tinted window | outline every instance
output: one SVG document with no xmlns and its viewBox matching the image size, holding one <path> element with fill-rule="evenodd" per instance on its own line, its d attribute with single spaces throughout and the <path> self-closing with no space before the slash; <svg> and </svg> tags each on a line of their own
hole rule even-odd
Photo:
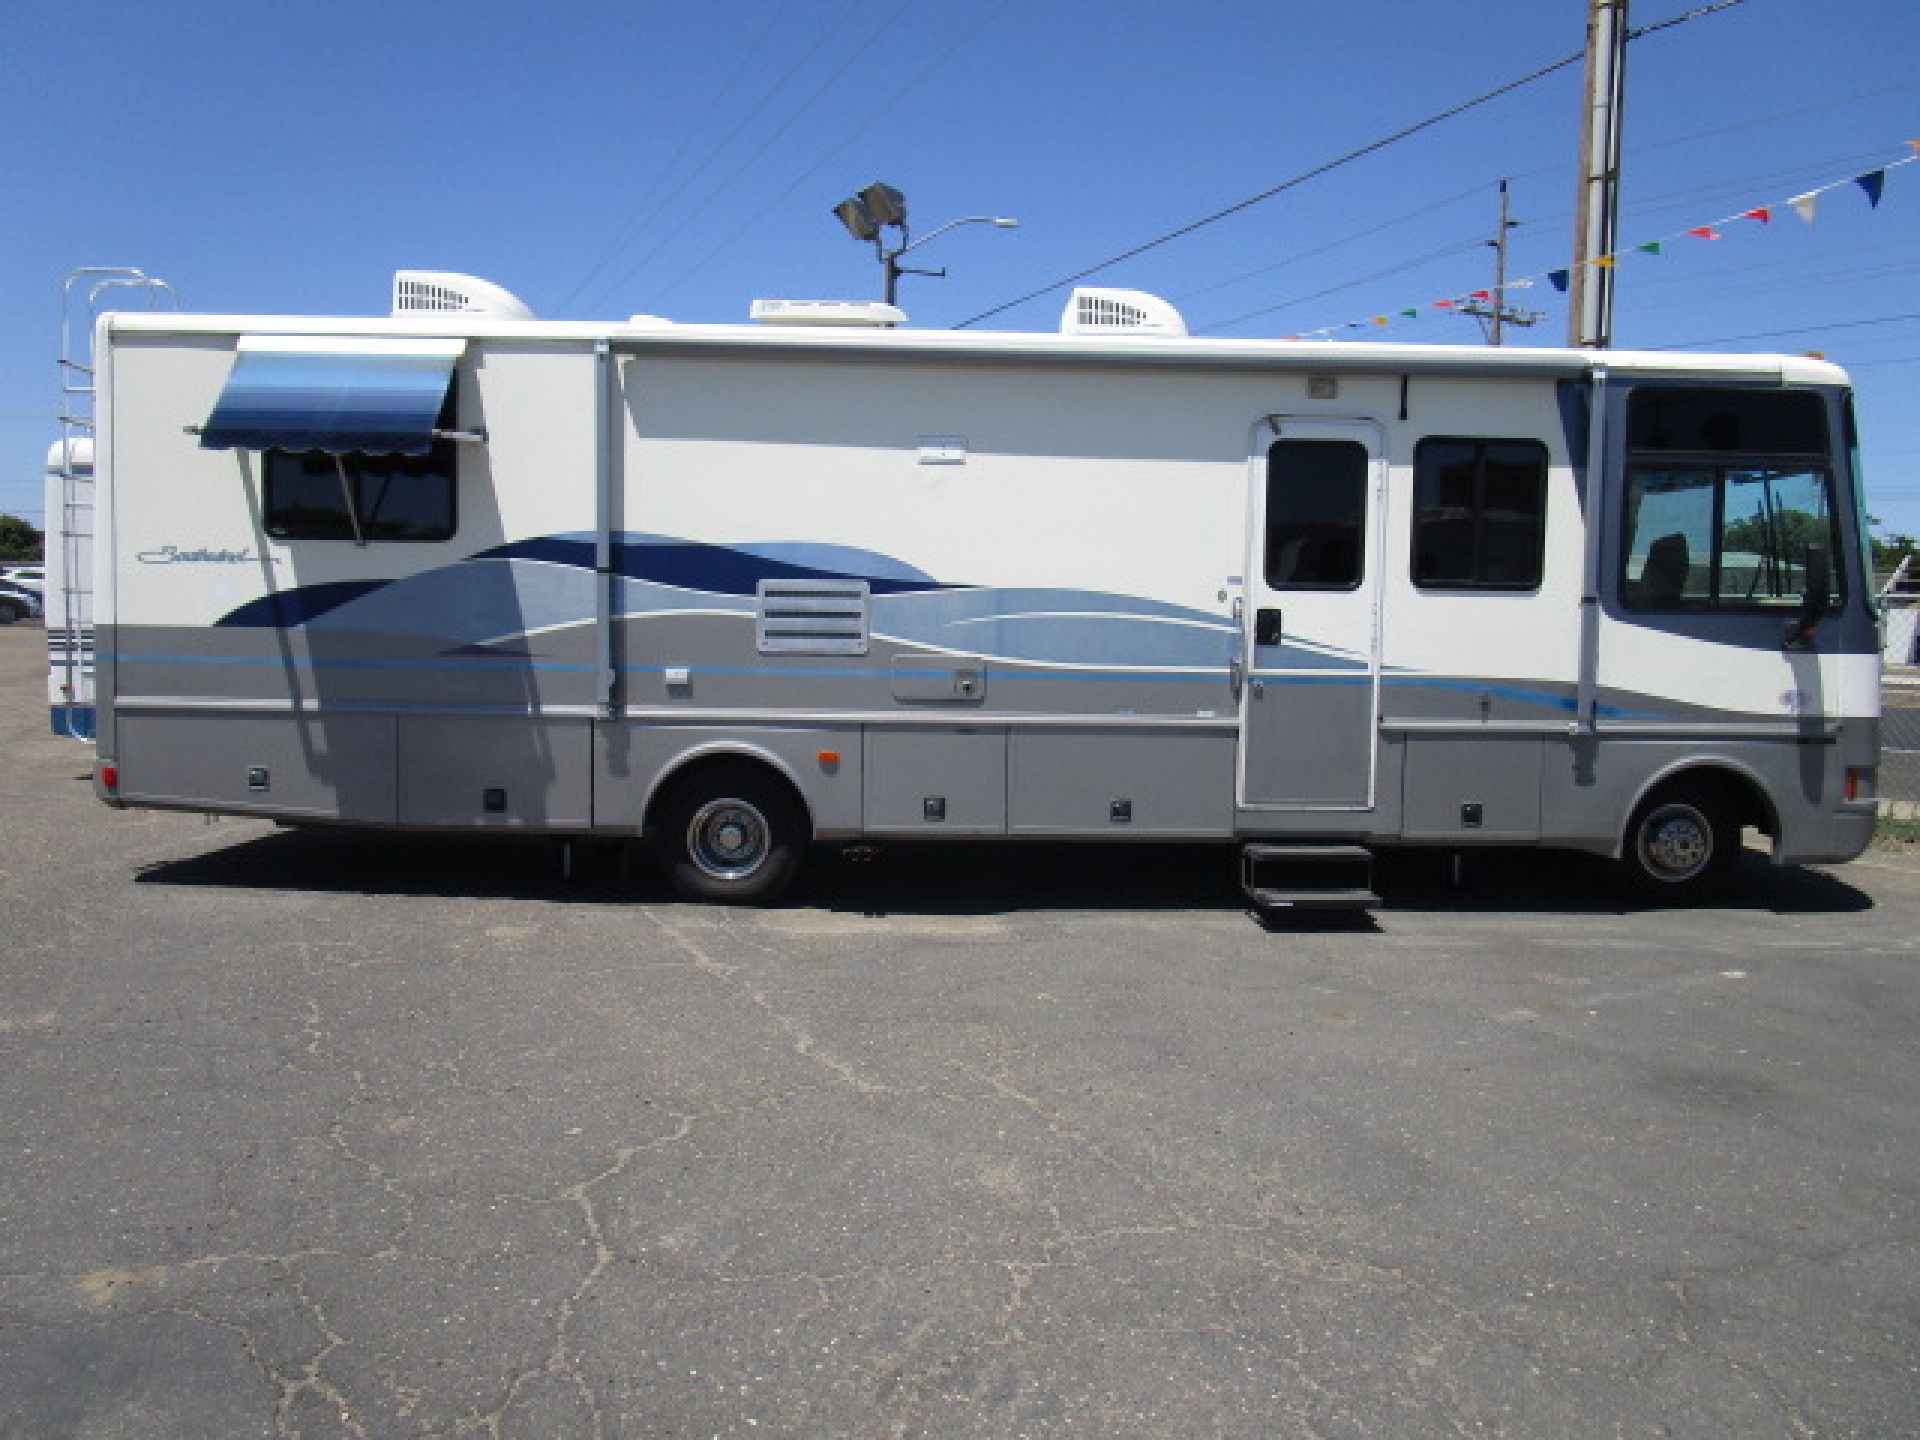
<svg viewBox="0 0 1920 1440">
<path fill-rule="evenodd" d="M 1799 606 L 1817 551 L 1828 557 L 1838 554 L 1831 482 L 1824 469 L 1702 464 L 1670 467 L 1638 466 L 1629 473 L 1627 495 L 1628 530 L 1621 598 L 1629 608 L 1644 610 L 1735 609 Z M 1836 568 L 1831 578 L 1837 586 L 1841 577 Z"/>
<path fill-rule="evenodd" d="M 1268 460 L 1265 574 L 1268 585 L 1277 589 L 1356 589 L 1363 575 L 1369 452 L 1354 441 L 1280 440 L 1270 448 Z"/>
<path fill-rule="evenodd" d="M 1542 572 L 1548 452 L 1540 442 L 1517 440 L 1428 439 L 1416 447 L 1412 576 L 1422 588 L 1526 589 L 1538 587 Z"/>
<path fill-rule="evenodd" d="M 388 542 L 431 542 L 449 539 L 455 531 L 456 456 L 452 442 L 437 442 L 427 456 L 351 454 L 337 457 L 323 452 L 267 451 L 265 458 L 265 522 L 268 533 L 276 538 Z M 360 523 L 357 538 L 349 494 Z"/>
<path fill-rule="evenodd" d="M 1636 452 L 1779 455 L 1825 455 L 1828 451 L 1824 407 L 1819 394 L 1808 391 L 1641 386 L 1633 391 L 1628 405 L 1628 447 Z"/>
</svg>

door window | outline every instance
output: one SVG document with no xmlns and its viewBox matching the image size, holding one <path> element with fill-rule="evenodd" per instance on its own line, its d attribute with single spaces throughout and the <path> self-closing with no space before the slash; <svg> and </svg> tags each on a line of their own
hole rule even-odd
<svg viewBox="0 0 1920 1440">
<path fill-rule="evenodd" d="M 1276 590 L 1350 590 L 1358 588 L 1364 574 L 1367 497 L 1369 464 L 1366 446 L 1352 440 L 1281 440 L 1268 450 L 1264 571 L 1268 586 Z"/>
</svg>

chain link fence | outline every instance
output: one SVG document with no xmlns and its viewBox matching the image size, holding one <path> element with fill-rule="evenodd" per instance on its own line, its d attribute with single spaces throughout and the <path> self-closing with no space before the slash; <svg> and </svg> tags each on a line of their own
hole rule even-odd
<svg viewBox="0 0 1920 1440">
<path fill-rule="evenodd" d="M 1879 792 L 1882 798 L 1909 806 L 1920 805 L 1920 676 L 1913 684 L 1890 683 L 1884 688 L 1881 732 L 1881 763 L 1879 773 Z"/>
<path fill-rule="evenodd" d="M 1893 592 L 1885 596 L 1885 642 L 1886 682 L 1883 689 L 1879 791 L 1882 798 L 1905 807 L 1920 805 L 1920 666 L 1915 666 L 1916 650 L 1920 645 L 1920 596 Z"/>
</svg>

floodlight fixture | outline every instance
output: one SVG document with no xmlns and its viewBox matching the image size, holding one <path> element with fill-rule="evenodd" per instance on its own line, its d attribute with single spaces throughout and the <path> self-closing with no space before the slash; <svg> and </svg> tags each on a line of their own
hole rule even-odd
<svg viewBox="0 0 1920 1440">
<path fill-rule="evenodd" d="M 833 207 L 833 212 L 842 222 L 852 237 L 861 242 L 877 241 L 878 227 L 867 208 L 858 197 L 851 197 Z"/>
<path fill-rule="evenodd" d="M 905 196 L 900 190 L 883 182 L 876 181 L 858 192 L 858 198 L 876 225 L 893 225 L 905 230 L 907 222 L 907 212 Z"/>
<path fill-rule="evenodd" d="M 998 228 L 1018 228 L 1018 219 L 988 216 L 967 216 L 943 224 L 917 241 L 909 238 L 906 198 L 898 188 L 876 181 L 833 207 L 833 211 L 856 241 L 872 243 L 883 268 L 883 302 L 891 306 L 896 300 L 899 275 L 910 274 L 943 277 L 946 271 L 914 269 L 899 264 L 899 257 L 960 225 L 988 224 Z M 899 243 L 889 248 L 881 232 L 889 225 L 899 229 Z"/>
</svg>

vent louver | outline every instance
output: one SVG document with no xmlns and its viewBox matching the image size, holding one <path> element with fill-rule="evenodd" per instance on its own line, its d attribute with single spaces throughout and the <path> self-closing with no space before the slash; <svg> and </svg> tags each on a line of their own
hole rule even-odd
<svg viewBox="0 0 1920 1440">
<path fill-rule="evenodd" d="M 496 284 L 476 277 L 450 272 L 400 271 L 394 275 L 391 313 L 394 318 L 456 314 L 477 314 L 512 320 L 534 319 L 532 310 L 517 297 Z"/>
<path fill-rule="evenodd" d="M 869 586 L 864 580 L 790 580 L 764 580 L 758 583 L 757 646 L 762 654 L 863 655 L 869 651 Z"/>
<path fill-rule="evenodd" d="M 1158 296 L 1134 290 L 1094 288 L 1078 288 L 1072 292 L 1062 316 L 1060 328 L 1062 334 L 1083 335 L 1129 334 L 1165 336 L 1186 336 L 1188 332 L 1184 319 L 1170 303 Z"/>
</svg>

